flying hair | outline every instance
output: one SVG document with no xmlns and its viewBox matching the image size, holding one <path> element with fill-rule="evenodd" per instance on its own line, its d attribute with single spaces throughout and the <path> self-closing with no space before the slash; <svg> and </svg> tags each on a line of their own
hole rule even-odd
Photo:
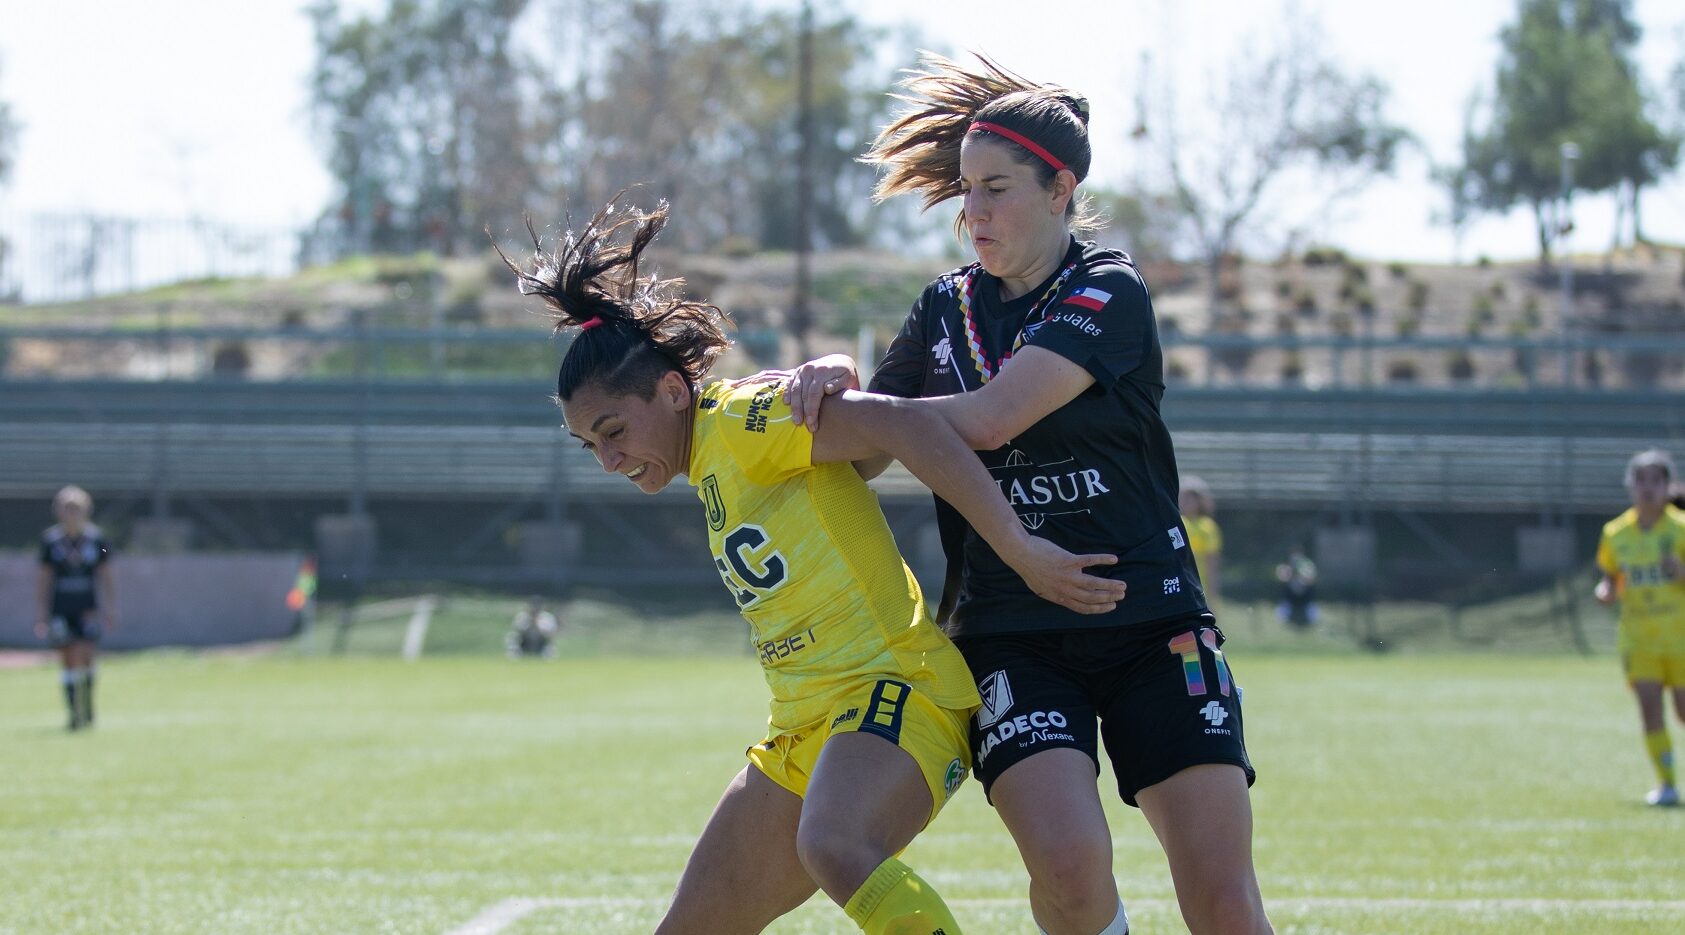
<svg viewBox="0 0 1685 935">
<path fill-rule="evenodd" d="M 872 195 L 877 203 L 901 194 L 918 194 L 924 209 L 961 195 L 960 156 L 962 142 L 979 120 L 1009 130 L 1004 136 L 978 127 L 976 131 L 1012 149 L 1020 162 L 1034 165 L 1043 188 L 1051 188 L 1057 165 L 1070 169 L 1079 183 L 1086 178 L 1092 159 L 1087 134 L 1089 107 L 1084 96 L 1059 86 L 1036 83 L 1005 68 L 981 53 L 971 53 L 978 64 L 969 66 L 929 51 L 920 53 L 921 70 L 909 69 L 894 97 L 910 107 L 880 131 L 861 161 L 884 168 Z M 1075 229 L 1093 228 L 1097 221 L 1089 206 L 1074 199 L 1068 215 Z M 1012 140 L 1019 135 L 1034 142 L 1034 150 Z"/>
<path fill-rule="evenodd" d="M 493 244 L 503 262 L 515 273 L 521 294 L 540 296 L 554 320 L 554 330 L 579 329 L 559 368 L 557 397 L 565 401 L 583 384 L 600 382 L 605 393 L 651 398 L 658 380 L 668 370 L 678 371 L 694 389 L 700 386 L 719 354 L 731 344 L 724 330 L 730 319 L 716 306 L 683 298 L 683 279 L 640 275 L 640 262 L 646 249 L 667 223 L 669 207 L 664 199 L 650 213 L 609 203 L 578 231 L 568 230 L 548 253 L 530 217 L 525 220 L 535 251 L 530 268 L 524 268 Z"/>
</svg>

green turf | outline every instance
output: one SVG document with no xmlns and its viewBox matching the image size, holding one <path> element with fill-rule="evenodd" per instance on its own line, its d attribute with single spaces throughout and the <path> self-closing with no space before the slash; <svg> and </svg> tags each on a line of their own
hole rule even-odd
<svg viewBox="0 0 1685 935">
<path fill-rule="evenodd" d="M 106 660 L 101 673 L 101 723 L 90 733 L 66 735 L 52 668 L 0 669 L 0 933 L 448 933 L 505 899 L 549 899 L 501 930 L 513 934 L 650 932 L 712 802 L 764 725 L 764 687 L 737 634 L 699 620 L 663 627 L 580 610 L 555 661 L 513 661 L 469 650 L 404 664 L 391 652 L 335 658 L 293 647 L 255 656 L 154 653 Z M 1648 810 L 1639 801 L 1650 782 L 1633 709 L 1610 658 L 1481 654 L 1246 653 L 1242 627 L 1230 654 L 1246 694 L 1248 737 L 1262 779 L 1254 791 L 1257 859 L 1266 900 L 1279 933 L 1650 933 L 1679 930 L 1685 911 L 1679 872 L 1685 810 Z M 1033 933 L 1022 898 L 1025 877 L 1005 833 L 971 783 L 905 857 L 949 897 L 968 933 Z M 1119 876 L 1139 933 L 1182 931 L 1162 856 L 1141 817 L 1108 795 Z M 501 627 L 455 622 L 442 610 L 429 649 L 496 646 Z M 785 934 L 851 931 L 840 910 L 818 899 L 770 929 Z M 716 652 L 674 654 L 699 641 Z M 375 628 L 357 637 L 376 652 Z"/>
</svg>

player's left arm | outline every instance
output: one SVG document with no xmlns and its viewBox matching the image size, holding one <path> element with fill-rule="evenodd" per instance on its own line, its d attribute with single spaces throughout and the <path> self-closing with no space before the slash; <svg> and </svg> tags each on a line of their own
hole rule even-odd
<svg viewBox="0 0 1685 935">
<path fill-rule="evenodd" d="M 111 562 L 108 558 L 100 562 L 95 571 L 98 599 L 104 627 L 108 630 L 115 630 L 118 625 L 116 610 L 117 596 Z"/>
<path fill-rule="evenodd" d="M 1685 522 L 1675 522 L 1676 533 L 1668 543 L 1661 559 L 1662 572 L 1668 581 L 1677 581 L 1685 576 Z"/>
<path fill-rule="evenodd" d="M 1046 540 L 1029 535 L 991 477 L 965 441 L 926 401 L 848 391 L 823 399 L 824 418 L 813 436 L 811 460 L 815 464 L 857 460 L 882 454 L 896 459 L 937 495 L 954 506 L 1010 567 L 1017 571 L 1037 595 L 1080 613 L 1105 613 L 1124 597 L 1125 583 L 1084 574 L 1085 566 L 1116 564 L 1115 555 L 1074 555 Z"/>
<path fill-rule="evenodd" d="M 1057 353 L 1037 347 L 1025 347 L 1019 351 L 1002 371 L 981 388 L 956 395 L 931 398 L 929 402 L 975 451 L 990 451 L 1000 448 L 1042 419 L 1074 399 L 1096 381 L 1086 370 Z"/>
<path fill-rule="evenodd" d="M 1134 373 L 1156 352 L 1157 341 L 1150 298 L 1144 285 L 1133 269 L 1117 263 L 1091 270 L 1061 303 L 1056 305 L 994 378 L 972 392 L 938 398 L 937 408 L 975 450 L 996 450 L 1093 386 L 1109 387 L 1124 376 Z"/>
</svg>

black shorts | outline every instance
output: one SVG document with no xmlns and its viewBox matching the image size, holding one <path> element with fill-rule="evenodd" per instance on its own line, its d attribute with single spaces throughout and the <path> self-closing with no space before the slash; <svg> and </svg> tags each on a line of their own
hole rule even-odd
<svg viewBox="0 0 1685 935">
<path fill-rule="evenodd" d="M 1097 734 L 1103 737 L 1124 802 L 1136 807 L 1136 793 L 1193 765 L 1231 763 L 1244 769 L 1249 786 L 1256 776 L 1245 749 L 1240 690 L 1220 649 L 1224 638 L 1209 616 L 1197 615 L 1167 621 L 1104 629 L 962 637 L 956 640 L 976 679 L 983 703 L 970 727 L 975 773 L 986 794 L 1005 769 L 1039 752 L 1063 747 L 1083 750 L 1098 765 Z"/>
<path fill-rule="evenodd" d="M 49 642 L 57 649 L 78 641 L 97 642 L 103 634 L 102 626 L 95 618 L 96 612 L 93 608 L 82 611 L 55 613 L 51 618 L 49 624 Z"/>
</svg>

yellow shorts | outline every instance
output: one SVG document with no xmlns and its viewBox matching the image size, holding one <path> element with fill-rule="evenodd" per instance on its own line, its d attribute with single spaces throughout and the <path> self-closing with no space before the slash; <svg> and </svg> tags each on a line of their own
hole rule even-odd
<svg viewBox="0 0 1685 935">
<path fill-rule="evenodd" d="M 1629 683 L 1642 682 L 1658 682 L 1674 688 L 1685 688 L 1685 653 L 1669 653 L 1634 650 L 1622 655 L 1623 668 Z"/>
<path fill-rule="evenodd" d="M 946 709 L 906 683 L 891 680 L 863 681 L 841 696 L 824 719 L 800 730 L 773 734 L 746 752 L 752 764 L 777 784 L 803 798 L 821 750 L 832 735 L 854 731 L 870 733 L 887 739 L 912 755 L 927 782 L 933 801 L 931 820 L 966 779 L 971 765 L 968 728 L 973 709 Z"/>
</svg>

